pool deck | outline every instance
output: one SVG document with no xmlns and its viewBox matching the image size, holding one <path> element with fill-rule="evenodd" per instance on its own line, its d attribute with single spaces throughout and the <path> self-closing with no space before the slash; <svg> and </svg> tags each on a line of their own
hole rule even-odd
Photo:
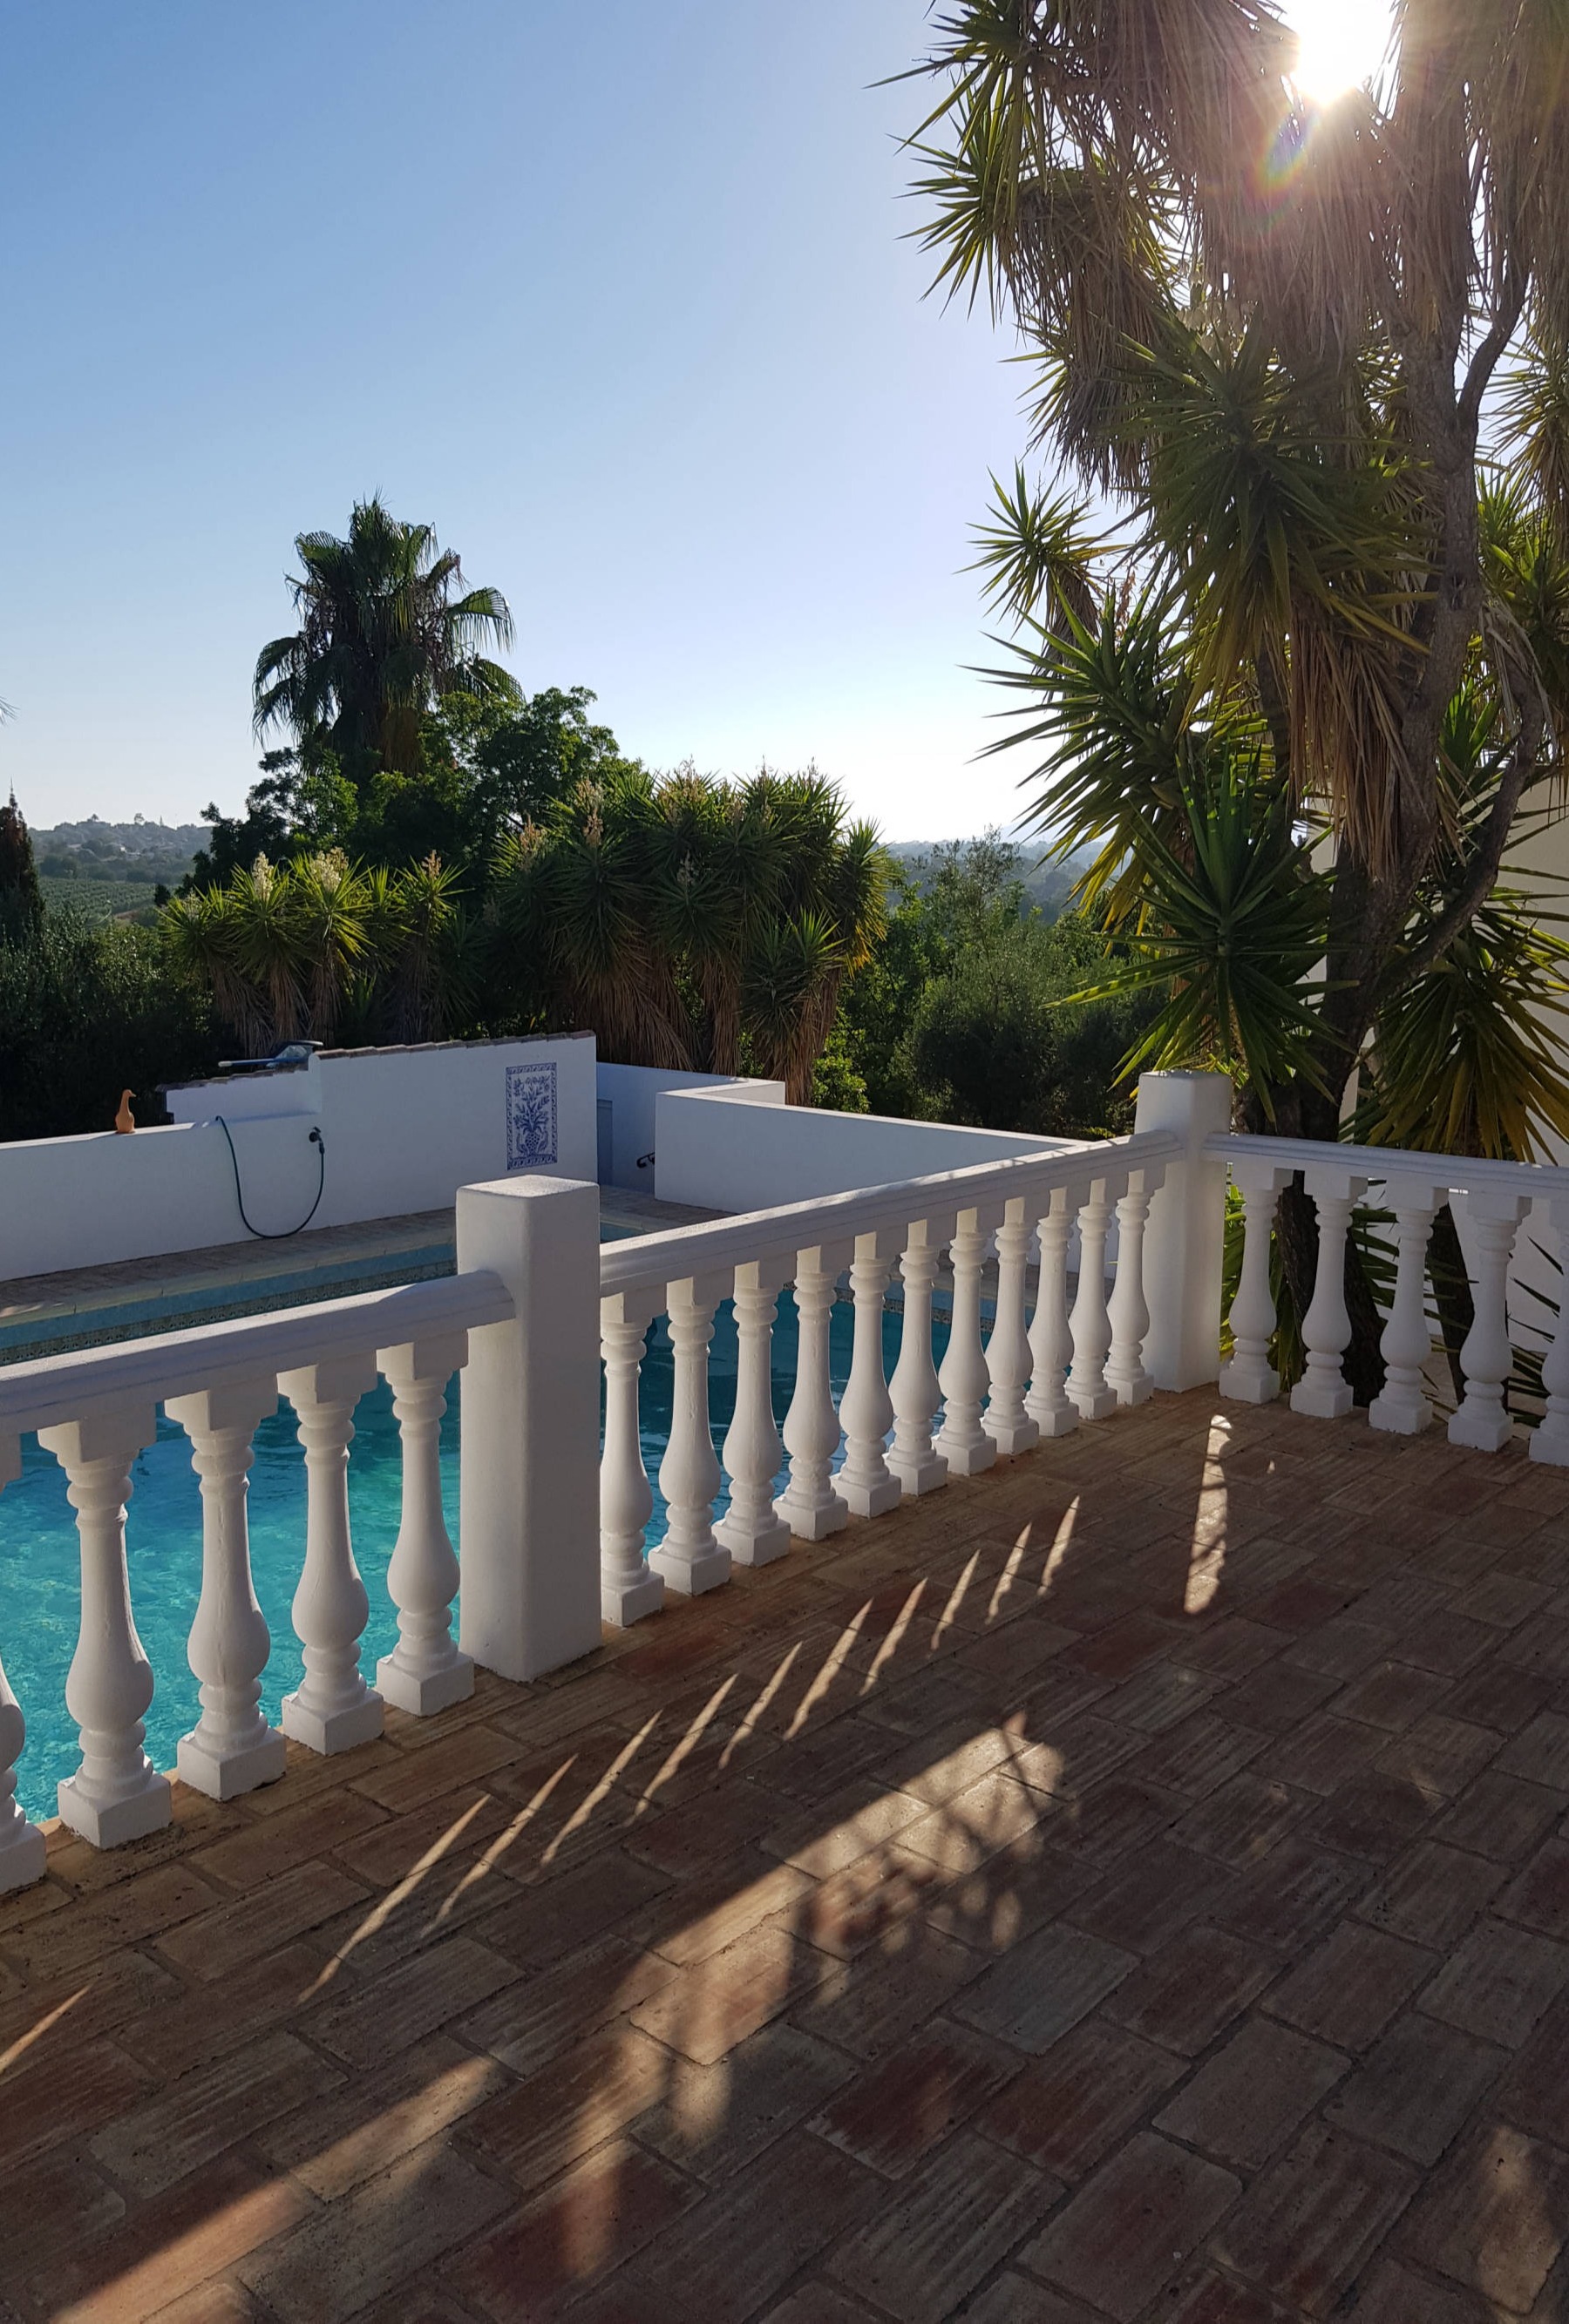
<svg viewBox="0 0 1569 2324">
<path fill-rule="evenodd" d="M 329 1762 L 293 1750 L 284 1783 L 225 1807 L 180 1788 L 171 1831 L 106 1856 L 53 1831 L 47 1882 L 0 1904 L 0 2319 L 162 2319 L 162 2324 L 499 2324 L 569 2310 L 585 2323 L 1024 2324 L 1548 2324 L 1569 2301 L 1569 1472 L 1371 1434 L 1196 1394 L 1129 1412 L 668 1611 L 531 1688 L 482 1677 L 474 1702 Z"/>
<path fill-rule="evenodd" d="M 455 1266 L 455 1211 L 447 1208 L 304 1232 L 289 1238 L 252 1240 L 134 1260 L 0 1281 L 0 1364 L 359 1292 L 453 1273 Z M 640 1192 L 607 1186 L 601 1189 L 602 1233 L 612 1240 L 703 1221 L 717 1213 L 659 1201 Z"/>
</svg>

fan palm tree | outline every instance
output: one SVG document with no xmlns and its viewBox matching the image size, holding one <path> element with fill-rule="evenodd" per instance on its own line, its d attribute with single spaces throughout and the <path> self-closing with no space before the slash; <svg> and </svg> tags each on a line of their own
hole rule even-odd
<svg viewBox="0 0 1569 2324">
<path fill-rule="evenodd" d="M 482 650 L 511 646 L 514 629 L 505 600 L 494 587 L 466 589 L 458 555 L 440 549 L 431 526 L 400 522 L 374 498 L 354 507 L 346 540 L 324 531 L 300 534 L 294 543 L 304 571 L 288 582 L 301 624 L 295 633 L 272 641 L 258 657 L 254 683 L 254 723 L 258 737 L 277 725 L 288 729 L 305 753 L 330 751 L 355 781 L 378 768 L 407 775 L 418 771 L 420 721 L 442 696 L 461 693 L 487 703 L 521 701 L 518 681 Z"/>
</svg>

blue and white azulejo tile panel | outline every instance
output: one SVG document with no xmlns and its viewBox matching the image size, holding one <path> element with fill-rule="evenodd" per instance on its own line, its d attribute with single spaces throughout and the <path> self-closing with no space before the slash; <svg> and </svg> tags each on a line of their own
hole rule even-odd
<svg viewBox="0 0 1569 2324">
<path fill-rule="evenodd" d="M 509 1065 L 506 1069 L 507 1170 L 538 1169 L 557 1164 L 558 1153 L 557 1066 L 554 1061 Z"/>
</svg>

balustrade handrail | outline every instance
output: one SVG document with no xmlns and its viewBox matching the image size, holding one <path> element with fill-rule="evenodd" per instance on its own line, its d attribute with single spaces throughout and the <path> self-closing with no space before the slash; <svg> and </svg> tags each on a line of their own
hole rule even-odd
<svg viewBox="0 0 1569 2324">
<path fill-rule="evenodd" d="M 1248 1154 L 1274 1162 L 1281 1170 L 1292 1172 L 1331 1163 L 1371 1184 L 1383 1184 L 1395 1177 L 1421 1180 L 1458 1192 L 1486 1190 L 1519 1194 L 1523 1183 L 1533 1197 L 1561 1199 L 1569 1195 L 1569 1167 L 1437 1153 L 1423 1150 L 1229 1132 L 1208 1138 L 1204 1149 L 1210 1157 L 1225 1160 Z"/>
<path fill-rule="evenodd" d="M 226 1319 L 165 1333 L 27 1361 L 0 1370 L 0 1434 L 20 1434 L 82 1419 L 97 1408 L 134 1398 L 161 1402 L 243 1379 L 281 1373 L 342 1354 L 370 1352 L 508 1320 L 515 1314 L 512 1296 L 494 1274 L 475 1271 L 248 1317 Z"/>
<path fill-rule="evenodd" d="M 1068 1144 L 1053 1153 L 1020 1156 L 735 1215 L 723 1221 L 669 1229 L 603 1245 L 600 1257 L 601 1296 L 644 1292 L 694 1277 L 717 1273 L 752 1260 L 791 1261 L 797 1252 L 886 1228 L 897 1230 L 930 1213 L 968 1209 L 1026 1194 L 1089 1185 L 1111 1168 L 1130 1170 L 1175 1157 L 1186 1149 L 1177 1132 L 1161 1130 L 1134 1133 L 1120 1139 Z"/>
</svg>

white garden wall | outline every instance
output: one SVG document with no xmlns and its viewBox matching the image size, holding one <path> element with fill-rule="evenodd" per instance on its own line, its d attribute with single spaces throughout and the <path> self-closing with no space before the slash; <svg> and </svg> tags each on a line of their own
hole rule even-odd
<svg viewBox="0 0 1569 2324">
<path fill-rule="evenodd" d="M 655 1194 L 655 1166 L 651 1157 L 657 1149 L 657 1101 L 666 1092 L 690 1091 L 723 1095 L 735 1102 L 778 1107 L 784 1105 L 784 1084 L 779 1082 L 734 1079 L 697 1073 L 681 1073 L 600 1061 L 595 1071 L 601 1128 L 600 1183 Z"/>
<path fill-rule="evenodd" d="M 656 1100 L 657 1194 L 664 1201 L 732 1212 L 771 1207 L 1013 1157 L 1065 1151 L 1078 1142 L 782 1104 L 782 1094 L 761 1101 L 752 1093 L 778 1090 L 778 1084 L 739 1084 L 715 1092 L 665 1091 Z"/>
<path fill-rule="evenodd" d="M 318 1053 L 306 1065 L 172 1087 L 165 1093 L 175 1123 L 123 1137 L 110 1133 L 0 1145 L 0 1279 L 170 1253 L 248 1239 L 236 1204 L 234 1170 L 218 1115 L 229 1124 L 250 1222 L 264 1232 L 286 1231 L 304 1221 L 317 1193 L 320 1166 L 309 1132 L 319 1128 L 325 1146 L 325 1185 L 309 1231 L 449 1205 L 458 1186 L 528 1171 L 592 1182 L 595 1176 L 595 1052 L 591 1034 L 546 1038 Z"/>
</svg>

